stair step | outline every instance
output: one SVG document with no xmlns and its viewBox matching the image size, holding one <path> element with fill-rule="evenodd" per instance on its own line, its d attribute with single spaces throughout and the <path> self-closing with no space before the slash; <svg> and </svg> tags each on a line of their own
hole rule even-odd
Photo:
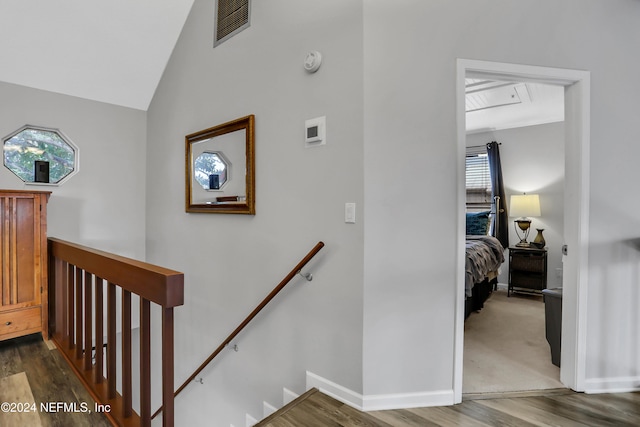
<svg viewBox="0 0 640 427">
<path fill-rule="evenodd" d="M 256 425 L 260 427 L 289 427 L 293 426 L 318 427 L 333 426 L 356 427 L 392 427 L 391 425 L 364 412 L 358 410 L 321 392 L 317 388 L 312 388 L 300 397 Z"/>
<path fill-rule="evenodd" d="M 263 401 L 263 418 L 265 418 L 274 413 L 279 409 L 277 408 L 265 401 Z"/>
<path fill-rule="evenodd" d="M 290 390 L 286 388 L 283 388 L 283 406 L 293 401 L 299 397 L 299 395 Z"/>
<path fill-rule="evenodd" d="M 245 423 L 246 427 L 251 427 L 257 425 L 257 420 L 250 415 L 249 414 L 245 414 Z"/>
<path fill-rule="evenodd" d="M 315 388 L 312 388 L 294 400 L 290 402 L 277 411 L 265 418 L 255 425 L 255 427 L 266 426 L 271 422 L 277 418 L 291 410 L 297 406 L 316 393 L 319 393 L 319 390 Z"/>
</svg>

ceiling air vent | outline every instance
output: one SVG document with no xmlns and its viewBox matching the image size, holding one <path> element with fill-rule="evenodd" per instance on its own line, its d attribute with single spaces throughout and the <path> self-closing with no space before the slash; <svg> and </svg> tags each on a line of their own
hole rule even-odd
<svg viewBox="0 0 640 427">
<path fill-rule="evenodd" d="M 466 113 L 470 112 L 516 104 L 531 103 L 531 98 L 527 84 L 515 82 L 498 81 L 466 78 Z"/>
<path fill-rule="evenodd" d="M 216 23 L 214 47 L 230 38 L 250 25 L 250 0 L 217 0 L 216 5 Z"/>
</svg>

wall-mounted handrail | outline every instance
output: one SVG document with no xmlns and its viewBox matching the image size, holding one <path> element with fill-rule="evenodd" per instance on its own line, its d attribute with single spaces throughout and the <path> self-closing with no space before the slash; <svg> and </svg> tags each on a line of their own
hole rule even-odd
<svg viewBox="0 0 640 427">
<path fill-rule="evenodd" d="M 174 393 L 174 398 L 190 383 L 194 380 L 201 371 L 205 369 L 208 364 L 240 333 L 257 315 L 296 275 L 300 273 L 302 269 L 324 246 L 324 242 L 320 241 L 314 247 L 264 299 L 244 320 L 214 351 L 184 382 Z M 153 420 L 163 409 L 163 405 L 151 417 Z"/>
<path fill-rule="evenodd" d="M 151 327 L 150 304 L 154 303 L 160 306 L 162 314 L 162 377 L 163 427 L 174 427 L 174 345 L 173 308 L 184 304 L 184 275 L 179 272 L 49 237 L 49 294 L 52 301 L 49 319 L 52 338 L 61 353 L 98 404 L 109 405 L 110 410 L 104 412 L 113 425 L 128 426 L 151 426 L 151 420 Z M 132 406 L 132 377 L 134 370 L 132 366 L 131 313 L 132 294 L 140 296 L 140 415 L 134 412 Z M 121 288 L 122 346 L 120 370 L 116 366 L 116 336 L 117 288 Z M 120 371 L 122 387 L 119 394 L 116 389 L 118 371 Z M 92 348 L 95 348 L 95 364 L 92 359 Z M 102 347 L 106 347 L 106 358 Z M 106 293 L 106 303 L 103 297 Z"/>
</svg>

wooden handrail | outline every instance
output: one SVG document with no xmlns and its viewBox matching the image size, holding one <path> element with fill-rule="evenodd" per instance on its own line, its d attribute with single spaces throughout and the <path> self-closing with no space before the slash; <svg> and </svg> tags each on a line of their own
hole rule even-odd
<svg viewBox="0 0 640 427">
<path fill-rule="evenodd" d="M 52 308 L 49 318 L 53 340 L 62 355 L 95 400 L 111 409 L 104 413 L 114 426 L 151 426 L 151 356 L 151 332 L 150 302 L 160 305 L 162 318 L 162 373 L 163 427 L 174 426 L 174 344 L 173 309 L 184 302 L 184 275 L 180 272 L 53 238 L 49 238 L 49 283 Z M 132 377 L 134 370 L 132 364 L 132 295 L 140 296 L 140 415 L 134 412 L 132 406 Z M 116 311 L 116 288 L 122 288 L 121 304 L 122 346 L 120 370 L 116 366 Z M 116 389 L 118 371 L 121 371 L 121 395 Z M 95 348 L 95 365 L 92 361 L 92 349 Z M 106 310 L 102 293 L 106 293 Z M 107 351 L 106 358 L 103 353 L 103 345 Z M 107 339 L 105 344 L 103 338 L 106 334 Z"/>
<path fill-rule="evenodd" d="M 148 300 L 164 307 L 176 307 L 184 304 L 184 295 L 183 274 L 166 268 L 135 260 L 51 237 L 48 239 L 50 254 L 85 271 L 89 271 L 99 277 L 111 283 L 116 283 L 121 287 Z"/>
<path fill-rule="evenodd" d="M 324 246 L 324 242 L 320 241 L 314 247 L 264 299 L 244 320 L 214 351 L 174 393 L 175 398 L 188 384 L 192 382 L 201 371 L 205 369 L 208 364 L 240 333 L 257 315 L 301 270 Z M 163 405 L 152 415 L 151 419 L 155 418 L 163 409 Z"/>
</svg>

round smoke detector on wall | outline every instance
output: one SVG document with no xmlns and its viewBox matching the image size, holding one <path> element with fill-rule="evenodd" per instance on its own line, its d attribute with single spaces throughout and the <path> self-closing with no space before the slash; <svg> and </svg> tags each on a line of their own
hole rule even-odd
<svg viewBox="0 0 640 427">
<path fill-rule="evenodd" d="M 319 69 L 322 62 L 322 56 L 320 52 L 316 51 L 311 51 L 306 54 L 304 63 L 304 67 L 307 72 L 311 73 L 315 73 Z"/>
</svg>

